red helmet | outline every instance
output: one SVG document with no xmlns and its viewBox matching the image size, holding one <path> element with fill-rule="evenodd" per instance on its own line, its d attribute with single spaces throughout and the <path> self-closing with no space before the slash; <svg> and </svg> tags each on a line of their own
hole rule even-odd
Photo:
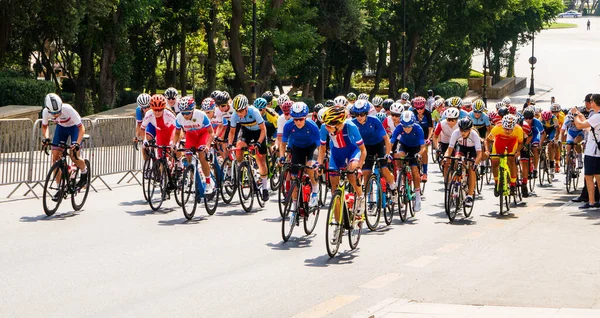
<svg viewBox="0 0 600 318">
<path fill-rule="evenodd" d="M 424 97 L 419 97 L 421 96 L 414 98 L 412 101 L 412 106 L 417 109 L 422 109 L 425 107 L 426 101 Z"/>
<path fill-rule="evenodd" d="M 517 113 L 517 109 L 516 106 L 512 105 L 508 105 L 508 110 L 510 115 L 511 114 L 515 115 Z"/>
<path fill-rule="evenodd" d="M 542 120 L 547 121 L 551 120 L 553 116 L 552 112 L 549 110 L 544 110 L 542 113 L 541 118 L 542 116 Z"/>
<path fill-rule="evenodd" d="M 287 100 L 289 101 L 285 101 L 282 105 L 281 103 L 281 108 L 283 112 L 285 115 L 289 115 L 291 110 L 291 106 L 292 106 L 294 102 L 290 100 Z"/>
<path fill-rule="evenodd" d="M 494 125 L 501 119 L 499 115 L 498 116 L 497 111 L 490 111 L 488 114 L 489 119 L 492 123 Z"/>
<path fill-rule="evenodd" d="M 165 108 L 166 106 L 166 99 L 164 95 L 158 94 L 156 94 L 152 96 L 150 100 L 150 106 L 152 109 L 153 110 L 161 110 Z"/>
</svg>

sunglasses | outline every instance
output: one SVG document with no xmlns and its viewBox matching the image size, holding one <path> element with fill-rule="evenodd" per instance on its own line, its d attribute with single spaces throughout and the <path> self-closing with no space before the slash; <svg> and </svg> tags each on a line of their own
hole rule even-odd
<svg viewBox="0 0 600 318">
<path fill-rule="evenodd" d="M 52 115 L 56 115 L 61 113 L 63 111 L 58 111 L 54 112 L 48 112 Z"/>
<path fill-rule="evenodd" d="M 454 122 L 458 120 L 456 119 L 447 119 L 447 121 L 452 122 Z"/>
<path fill-rule="evenodd" d="M 228 106 L 228 104 L 223 104 L 218 106 L 220 107 L 220 108 Z"/>
<path fill-rule="evenodd" d="M 193 111 L 182 111 L 181 114 L 184 115 L 189 115 L 193 113 Z"/>
<path fill-rule="evenodd" d="M 481 111 L 474 110 L 474 113 L 479 114 L 481 114 L 483 112 Z"/>
<path fill-rule="evenodd" d="M 176 100 L 176 98 L 167 98 L 167 100 Z"/>
<path fill-rule="evenodd" d="M 157 112 L 163 112 L 164 110 L 165 109 L 160 109 L 158 110 L 152 110 L 156 113 Z"/>
<path fill-rule="evenodd" d="M 299 121 L 303 121 L 306 119 L 304 118 L 294 118 L 294 121 L 301 122 Z"/>
<path fill-rule="evenodd" d="M 361 114 L 356 114 L 356 117 L 365 117 L 368 115 L 365 113 L 359 113 Z"/>
<path fill-rule="evenodd" d="M 400 115 L 398 114 L 393 114 L 390 116 L 395 117 L 400 117 Z"/>
</svg>

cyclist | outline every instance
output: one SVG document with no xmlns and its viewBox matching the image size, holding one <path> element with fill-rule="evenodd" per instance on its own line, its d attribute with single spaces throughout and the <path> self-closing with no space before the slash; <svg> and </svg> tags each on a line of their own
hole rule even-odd
<svg viewBox="0 0 600 318">
<path fill-rule="evenodd" d="M 349 102 L 348 102 L 347 98 L 341 95 L 339 96 L 337 96 L 333 101 L 335 106 L 343 106 L 347 108 L 348 109 Z"/>
<path fill-rule="evenodd" d="M 212 127 L 213 128 L 213 132 L 218 128 L 219 124 L 215 116 L 216 103 L 214 99 L 210 97 L 206 97 L 208 98 L 203 99 L 201 105 L 201 109 L 206 115 L 209 119 Z"/>
<path fill-rule="evenodd" d="M 398 103 L 393 103 L 390 107 L 390 115 L 383 122 L 383 126 L 389 136 L 391 136 L 400 122 L 400 118 L 401 114 L 403 111 L 403 106 Z"/>
<path fill-rule="evenodd" d="M 556 135 L 557 135 L 557 147 L 555 153 L 555 172 L 558 173 L 560 172 L 560 159 L 562 148 L 558 143 L 561 139 L 560 133 L 560 129 L 563 125 L 565 121 L 565 114 L 563 113 L 560 105 L 556 103 L 552 103 L 550 108 L 552 112 L 553 115 L 557 118 L 558 122 L 558 127 Z"/>
<path fill-rule="evenodd" d="M 289 100 L 290 100 L 289 96 L 285 94 L 283 94 L 279 96 L 276 101 L 277 102 L 277 106 L 275 108 L 276 112 L 280 115 L 281 115 L 284 113 L 282 109 L 281 110 L 281 105 L 285 102 Z"/>
<path fill-rule="evenodd" d="M 463 106 L 462 104 L 461 110 L 466 111 L 464 112 L 470 113 L 472 111 L 473 107 L 473 106 L 472 102 L 468 101 L 463 101 Z"/>
<path fill-rule="evenodd" d="M 276 112 L 274 109 L 273 104 L 273 93 L 270 91 L 266 91 L 260 96 L 267 101 L 267 106 L 270 110 L 271 109 Z"/>
<path fill-rule="evenodd" d="M 369 97 L 369 95 L 365 93 L 362 93 L 358 95 L 357 100 L 364 100 L 368 101 Z"/>
<path fill-rule="evenodd" d="M 374 107 L 377 113 L 381 112 L 385 112 L 385 110 L 383 107 L 383 98 L 377 96 L 372 99 L 372 104 Z"/>
<path fill-rule="evenodd" d="M 314 106 L 311 118 L 312 118 L 312 121 L 316 123 L 319 128 L 320 128 L 322 123 L 319 121 L 318 117 L 318 113 L 321 109 L 325 109 L 324 108 L 323 104 L 319 103 Z"/>
<path fill-rule="evenodd" d="M 443 99 L 439 98 L 439 99 L 435 101 L 433 107 L 434 109 L 432 113 L 432 120 L 434 124 L 434 128 L 441 121 L 441 117 L 445 110 L 445 104 Z"/>
<path fill-rule="evenodd" d="M 174 87 L 170 87 L 165 90 L 164 95 L 166 97 L 167 103 L 167 109 L 168 109 L 176 114 L 174 115 L 176 115 L 181 111 L 179 105 L 178 91 Z"/>
<path fill-rule="evenodd" d="M 398 103 L 403 107 L 403 111 L 409 109 L 411 105 L 410 104 L 410 96 L 407 92 L 403 92 L 401 95 L 401 96 L 400 100 L 396 101 Z"/>
<path fill-rule="evenodd" d="M 546 110 L 542 112 L 541 121 L 544 128 L 545 134 L 542 135 L 541 140 L 541 144 L 544 144 L 544 142 L 548 142 L 547 157 L 550 161 L 550 175 L 552 179 L 554 177 L 555 167 L 555 157 L 556 147 L 558 140 L 559 134 L 558 132 L 560 128 L 559 127 L 558 119 L 552 114 L 551 110 Z"/>
<path fill-rule="evenodd" d="M 473 205 L 473 198 L 476 182 L 476 176 L 475 171 L 482 159 L 482 155 L 481 138 L 476 130 L 472 129 L 474 125 L 470 117 L 459 119 L 458 124 L 459 129 L 452 132 L 448 148 L 443 156 L 451 157 L 454 152 L 454 146 L 458 144 L 457 151 L 457 157 L 465 157 L 474 160 L 474 164 L 471 169 L 468 170 L 468 188 L 467 197 L 465 200 L 465 206 L 470 207 Z"/>
<path fill-rule="evenodd" d="M 569 112 L 561 129 L 561 139 L 566 142 L 566 153 L 568 154 L 573 146 L 575 146 L 575 151 L 577 159 L 577 169 L 582 169 L 583 165 L 582 148 L 580 143 L 583 139 L 584 135 L 582 130 L 577 128 L 574 123 L 574 115 Z M 571 158 L 567 157 L 568 165 Z"/>
<path fill-rule="evenodd" d="M 267 134 L 265 123 L 258 109 L 253 106 L 249 106 L 247 97 L 241 94 L 233 98 L 232 105 L 235 112 L 230 119 L 230 124 L 231 128 L 228 136 L 229 148 L 237 139 L 236 148 L 236 159 L 239 164 L 243 159 L 243 153 L 240 148 L 246 147 L 252 142 L 258 149 L 257 163 L 262 181 L 262 197 L 263 201 L 268 201 L 269 197 L 269 183 L 267 179 L 268 172 L 266 164 L 267 150 L 266 144 Z M 235 137 L 236 128 L 239 123 L 242 126 L 239 135 L 239 139 Z"/>
<path fill-rule="evenodd" d="M 445 101 L 448 103 L 448 107 L 444 113 L 442 113 L 442 115 L 441 120 L 445 119 L 447 115 L 448 109 L 454 108 L 458 110 L 459 110 L 459 115 L 458 119 L 461 119 L 469 116 L 468 112 L 465 111 L 461 109 L 461 108 L 463 104 L 463 100 L 459 97 L 455 96 L 448 99 Z"/>
<path fill-rule="evenodd" d="M 290 113 L 291 111 L 291 106 L 293 105 L 293 101 L 289 100 L 288 100 L 283 103 L 279 105 L 281 110 L 282 110 L 282 114 L 278 119 L 277 139 L 276 142 L 278 149 L 281 149 L 282 137 L 283 132 L 283 128 L 287 122 L 291 117 Z"/>
<path fill-rule="evenodd" d="M 152 125 L 147 125 L 145 132 L 139 128 L 146 113 L 150 108 L 150 103 L 151 95 L 143 93 L 138 96 L 137 101 L 138 106 L 136 108 L 136 136 L 134 139 L 134 143 L 144 139 L 144 134 L 147 141 L 155 138 L 156 132 L 156 128 Z M 146 151 L 142 151 L 142 156 L 144 160 L 148 160 L 147 156 Z M 146 147 L 142 145 L 143 149 Z"/>
<path fill-rule="evenodd" d="M 521 127 L 517 123 L 516 117 L 512 115 L 505 115 L 502 120 L 502 124 L 495 126 L 485 140 L 485 150 L 490 149 L 489 143 L 493 141 L 492 150 L 492 154 L 504 154 L 506 148 L 507 154 L 514 155 L 521 150 L 523 143 L 523 132 Z M 512 195 L 516 192 L 516 186 L 517 172 L 516 161 L 514 158 L 507 160 L 510 172 L 510 189 Z M 492 160 L 492 170 L 494 177 L 495 184 L 498 184 L 498 173 L 499 159 L 495 156 Z M 497 198 L 499 195 L 498 188 L 494 187 L 494 194 Z"/>
<path fill-rule="evenodd" d="M 367 158 L 362 168 L 363 172 L 363 180 L 368 180 L 371 174 L 372 169 L 375 162 L 374 157 L 381 160 L 381 174 L 386 180 L 392 193 L 396 191 L 396 184 L 392 175 L 387 166 L 387 161 L 392 158 L 388 156 L 392 151 L 392 146 L 389 138 L 380 120 L 373 116 L 367 115 L 371 106 L 369 102 L 364 100 L 358 99 L 351 110 L 355 117 L 352 121 L 357 127 L 364 142 L 367 154 Z"/>
<path fill-rule="evenodd" d="M 81 172 L 81 176 L 76 187 L 81 187 L 85 186 L 89 177 L 87 167 L 84 160 L 80 156 L 80 146 L 85 133 L 85 128 L 81 122 L 81 118 L 77 111 L 69 104 L 64 104 L 59 96 L 53 93 L 46 94 L 42 116 L 42 126 L 41 133 L 44 138 L 42 141 L 45 146 L 50 143 L 48 128 L 49 122 L 55 122 L 56 126 L 52 142 L 54 144 L 66 143 L 70 137 L 71 147 L 70 157 Z M 52 163 L 60 160 L 62 153 L 62 149 L 58 147 L 52 146 Z M 51 199 L 56 202 L 63 194 L 59 192 Z"/>
<path fill-rule="evenodd" d="M 523 131 L 523 147 L 520 152 L 520 156 L 519 161 L 521 168 L 521 191 L 524 197 L 529 197 L 528 184 L 529 174 L 530 168 L 529 164 L 531 155 L 531 142 L 533 139 L 535 132 L 533 128 L 529 123 L 530 122 L 524 120 L 525 116 L 520 116 L 517 121 L 517 124 L 521 126 Z M 533 115 L 533 113 L 530 114 Z"/>
<path fill-rule="evenodd" d="M 530 144 L 532 155 L 533 153 L 533 171 L 532 178 L 537 178 L 538 170 L 537 170 L 539 159 L 539 153 L 540 149 L 539 147 L 542 134 L 545 134 L 545 132 L 541 121 L 535 118 L 535 109 L 531 106 L 524 109 L 523 114 L 524 122 L 528 124 L 533 132 L 531 132 L 532 138 Z"/>
<path fill-rule="evenodd" d="M 267 141 L 275 137 L 278 125 L 278 120 L 279 116 L 275 111 L 267 107 L 267 100 L 261 97 L 254 100 L 254 107 L 258 109 L 265 122 L 267 130 Z"/>
<path fill-rule="evenodd" d="M 390 108 L 393 103 L 394 105 L 394 101 L 392 99 L 388 98 L 389 99 L 385 99 L 382 103 L 383 111 L 384 112 L 388 115 L 390 115 Z M 391 135 L 391 132 L 390 133 Z"/>
<path fill-rule="evenodd" d="M 429 89 L 427 92 L 427 97 L 426 108 L 429 112 L 433 112 L 434 108 L 435 99 L 433 90 Z"/>
<path fill-rule="evenodd" d="M 346 95 L 347 102 L 348 101 L 347 107 L 348 111 L 353 104 L 354 104 L 357 99 L 356 93 L 350 92 Z"/>
<path fill-rule="evenodd" d="M 418 164 L 419 159 L 415 158 L 418 154 L 422 159 L 426 150 L 426 148 L 423 130 L 419 124 L 417 126 L 415 117 L 412 111 L 405 111 L 401 113 L 400 124 L 397 126 L 392 135 L 391 141 L 396 149 L 395 157 L 400 158 L 413 158 L 415 159 L 410 161 L 411 171 L 415 193 L 415 200 L 414 211 L 417 212 L 421 210 L 421 203 L 420 174 Z"/>
<path fill-rule="evenodd" d="M 279 162 L 282 164 L 285 160 L 285 150 L 289 147 L 291 151 L 291 164 L 300 164 L 310 166 L 315 162 L 317 155 L 317 148 L 320 144 L 320 130 L 314 122 L 306 118 L 308 114 L 308 106 L 303 102 L 295 102 L 291 107 L 290 115 L 293 119 L 286 122 L 284 126 L 281 141 L 282 143 L 279 149 Z M 309 207 L 316 207 L 318 204 L 318 197 L 319 187 L 314 169 L 307 173 L 310 179 L 312 186 L 311 196 L 309 202 Z M 292 210 L 294 211 L 297 206 L 297 191 L 293 195 L 293 201 Z M 294 177 L 298 174 L 298 167 L 292 166 L 290 172 Z"/>
<path fill-rule="evenodd" d="M 208 116 L 202 111 L 196 108 L 196 104 L 194 99 L 190 97 L 183 97 L 181 100 L 185 102 L 180 104 L 180 112 L 176 118 L 176 133 L 174 134 L 173 143 L 175 145 L 180 141 L 181 131 L 185 132 L 186 144 L 186 148 L 194 149 L 199 153 L 203 153 L 208 151 L 213 140 L 214 132 Z M 210 164 L 204 155 L 199 154 L 198 157 L 200 161 L 201 167 L 206 183 L 205 194 L 212 194 L 215 190 L 215 186 L 211 180 L 210 173 Z M 192 162 L 191 151 L 186 154 L 187 164 Z M 203 101 L 203 109 L 205 100 L 212 101 L 212 98 L 208 98 Z"/>
<path fill-rule="evenodd" d="M 426 108 L 426 102 L 425 98 L 419 96 L 412 100 L 413 113 L 417 122 L 421 127 L 423 129 L 426 147 L 425 146 L 424 154 L 421 161 L 422 167 L 422 174 L 420 180 L 423 182 L 427 182 L 428 164 L 428 147 L 431 143 L 431 139 L 433 135 L 433 123 L 432 119 L 431 114 Z"/>
<path fill-rule="evenodd" d="M 140 129 L 145 130 L 151 123 L 156 129 L 156 145 L 161 146 L 170 146 L 176 126 L 176 117 L 171 111 L 164 111 L 166 107 L 166 98 L 162 95 L 155 94 L 151 97 L 150 104 L 151 110 L 147 112 L 141 124 Z M 162 150 L 159 149 L 159 157 L 162 156 Z"/>
<path fill-rule="evenodd" d="M 329 165 L 329 169 L 337 170 L 344 169 L 350 172 L 357 171 L 361 174 L 361 168 L 365 161 L 367 153 L 363 140 L 357 127 L 350 120 L 346 120 L 348 115 L 344 105 L 337 104 L 336 106 L 328 108 L 323 115 L 323 125 L 320 130 L 320 145 L 317 163 L 322 166 L 326 151 L 327 138 L 329 137 L 330 152 Z M 365 206 L 362 188 L 358 183 L 355 174 L 349 174 L 348 179 L 356 194 L 357 198 L 356 203 L 358 215 L 363 215 Z M 339 181 L 339 176 L 333 172 L 330 176 L 332 194 L 336 191 Z"/>
<path fill-rule="evenodd" d="M 457 123 L 459 115 L 459 109 L 453 107 L 447 109 L 444 114 L 448 117 L 441 121 L 436 127 L 433 137 L 433 142 L 439 150 L 439 153 L 443 154 L 447 151 L 452 134 L 458 127 Z M 443 175 L 446 176 L 448 168 L 447 163 L 444 167 L 444 171 Z"/>
<path fill-rule="evenodd" d="M 484 113 L 485 107 L 485 103 L 480 98 L 474 102 L 474 108 L 472 112 L 470 112 L 469 117 L 472 121 L 473 125 L 476 129 L 479 134 L 479 136 L 483 139 L 488 135 L 491 130 L 491 124 L 488 115 Z"/>
<path fill-rule="evenodd" d="M 218 107 L 215 111 L 215 116 L 218 127 L 215 133 L 216 137 L 220 139 L 224 139 L 228 135 L 230 130 L 229 121 L 233 113 L 233 109 L 230 104 L 230 96 L 227 91 L 223 91 L 216 94 L 214 98 L 216 103 Z"/>
</svg>

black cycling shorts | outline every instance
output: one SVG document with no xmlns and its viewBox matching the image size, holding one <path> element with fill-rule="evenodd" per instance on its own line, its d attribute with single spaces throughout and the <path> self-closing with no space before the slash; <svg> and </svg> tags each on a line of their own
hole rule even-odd
<svg viewBox="0 0 600 318">
<path fill-rule="evenodd" d="M 377 158 L 384 158 L 386 154 L 385 151 L 385 143 L 386 142 L 382 141 L 378 143 L 373 145 L 365 145 L 365 146 L 367 153 L 367 157 L 364 164 L 362 168 L 362 170 L 372 170 L 374 164 L 374 160 L 373 156 Z"/>
<path fill-rule="evenodd" d="M 316 150 L 317 149 L 316 145 L 306 147 L 302 147 L 292 146 L 291 149 L 292 158 L 291 159 L 292 164 L 296 164 L 307 165 L 311 161 L 316 161 L 318 153 Z M 299 168 L 292 166 L 290 170 L 293 175 L 297 175 Z"/>
<path fill-rule="evenodd" d="M 261 132 L 260 130 L 250 130 L 246 128 L 242 127 L 240 131 L 239 140 L 246 143 L 248 146 L 252 143 L 258 142 Z M 266 137 L 262 142 L 259 148 L 259 153 L 263 155 L 268 153 L 267 152 L 266 141 Z"/>
<path fill-rule="evenodd" d="M 404 152 L 406 156 L 407 159 L 414 159 L 416 154 L 420 153 L 421 148 L 420 146 L 412 147 L 399 143 L 398 150 L 398 152 Z M 411 166 L 417 166 L 418 164 L 417 160 L 411 160 L 410 163 Z"/>
<path fill-rule="evenodd" d="M 458 145 L 456 150 L 458 154 L 458 156 L 464 156 L 469 159 L 473 159 L 473 160 L 477 157 L 477 153 L 475 147 L 470 147 Z"/>
</svg>

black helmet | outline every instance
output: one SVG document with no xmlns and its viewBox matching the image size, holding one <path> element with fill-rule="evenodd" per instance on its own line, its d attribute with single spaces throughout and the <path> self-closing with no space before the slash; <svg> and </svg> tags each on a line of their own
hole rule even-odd
<svg viewBox="0 0 600 318">
<path fill-rule="evenodd" d="M 324 105 L 326 107 L 333 107 L 335 104 L 333 100 L 330 99 L 326 101 Z"/>
<path fill-rule="evenodd" d="M 503 116 L 505 116 L 509 114 L 509 112 L 508 107 L 504 106 L 498 109 L 498 115 Z"/>
<path fill-rule="evenodd" d="M 319 103 L 315 105 L 313 111 L 313 112 L 317 113 L 318 112 L 322 109 L 324 108 L 323 104 Z"/>
<path fill-rule="evenodd" d="M 263 93 L 261 97 L 265 99 L 268 102 L 266 103 L 271 103 L 273 98 L 273 93 L 271 91 L 267 91 Z"/>
<path fill-rule="evenodd" d="M 527 107 L 523 112 L 523 115 L 524 119 L 533 119 L 534 117 L 534 111 L 531 107 Z"/>
<path fill-rule="evenodd" d="M 469 130 L 473 127 L 473 123 L 471 119 L 468 117 L 464 117 L 466 118 L 463 118 L 458 121 L 458 125 L 460 130 Z"/>
<path fill-rule="evenodd" d="M 387 111 L 389 111 L 391 106 L 394 102 L 394 100 L 389 98 L 387 99 L 385 99 L 382 103 L 383 108 Z"/>
</svg>

